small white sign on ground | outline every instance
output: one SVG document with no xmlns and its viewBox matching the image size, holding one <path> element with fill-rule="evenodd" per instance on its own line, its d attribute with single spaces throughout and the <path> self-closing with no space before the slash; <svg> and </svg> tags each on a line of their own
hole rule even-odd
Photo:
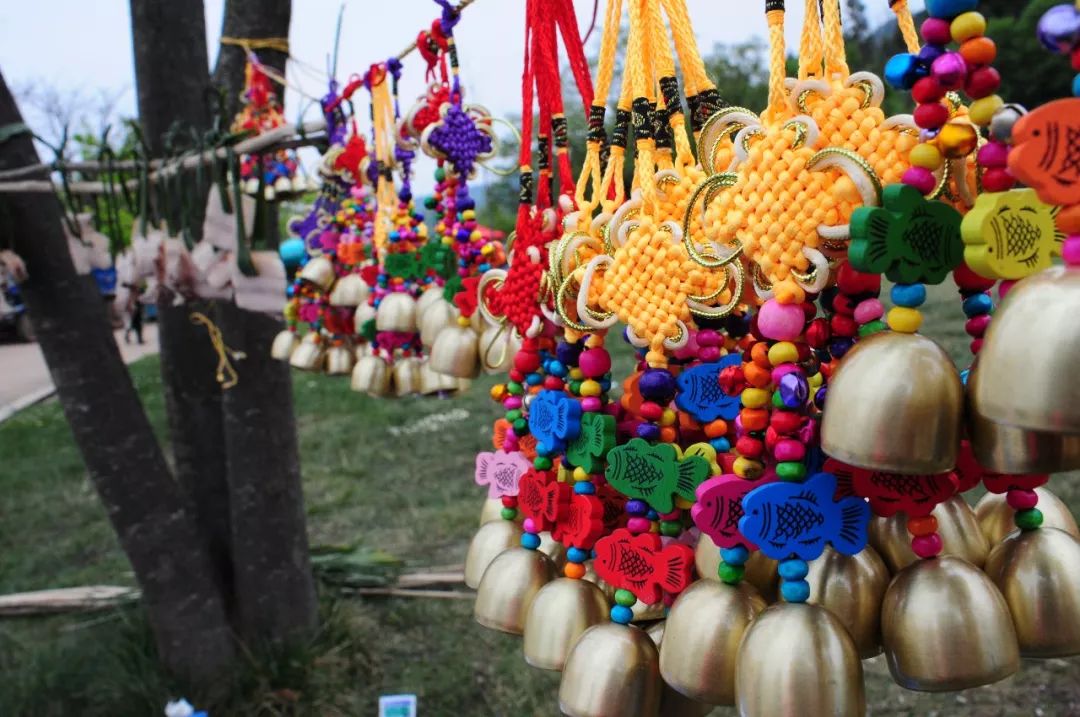
<svg viewBox="0 0 1080 717">
<path fill-rule="evenodd" d="M 381 696 L 379 699 L 379 717 L 417 717 L 417 699 L 416 695 L 407 694 L 409 695 L 397 695 Z"/>
</svg>

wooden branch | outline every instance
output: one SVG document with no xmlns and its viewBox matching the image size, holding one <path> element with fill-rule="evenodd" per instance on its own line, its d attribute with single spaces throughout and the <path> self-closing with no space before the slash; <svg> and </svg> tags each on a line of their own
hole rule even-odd
<svg viewBox="0 0 1080 717">
<path fill-rule="evenodd" d="M 126 587 L 98 585 L 37 591 L 0 596 L 0 617 L 11 617 L 33 615 L 94 611 L 125 604 L 138 599 L 140 595 L 138 590 Z"/>
<path fill-rule="evenodd" d="M 476 592 L 427 590 L 411 590 L 395 588 L 358 588 L 347 591 L 351 595 L 417 598 L 473 600 L 476 596 Z"/>
</svg>

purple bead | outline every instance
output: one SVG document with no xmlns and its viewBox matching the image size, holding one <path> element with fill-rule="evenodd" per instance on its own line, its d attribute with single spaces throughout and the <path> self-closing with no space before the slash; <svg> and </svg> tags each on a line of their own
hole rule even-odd
<svg viewBox="0 0 1080 717">
<path fill-rule="evenodd" d="M 779 390 L 781 399 L 785 406 L 789 408 L 797 408 L 803 406 L 806 402 L 809 395 L 809 386 L 806 378 L 801 373 L 795 372 L 789 372 L 782 377 L 779 384 Z"/>
<path fill-rule="evenodd" d="M 567 367 L 576 366 L 582 349 L 579 344 L 562 341 L 556 345 L 556 356 L 561 363 Z"/>
<path fill-rule="evenodd" d="M 919 134 L 920 142 L 927 143 L 931 142 L 936 139 L 941 129 L 920 129 Z"/>
<path fill-rule="evenodd" d="M 963 87 L 967 76 L 967 63 L 958 52 L 948 52 L 939 56 L 932 62 L 931 69 L 932 76 L 947 90 L 955 90 Z"/>
<path fill-rule="evenodd" d="M 1039 20 L 1036 31 L 1039 41 L 1052 52 L 1064 55 L 1070 54 L 1080 41 L 1080 13 L 1074 5 L 1068 4 L 1062 4 L 1050 8 Z"/>
<path fill-rule="evenodd" d="M 647 423 L 642 423 L 637 426 L 636 433 L 637 437 L 647 440 L 652 441 L 658 440 L 660 436 L 660 428 L 658 425 Z"/>
<path fill-rule="evenodd" d="M 819 410 L 824 408 L 827 391 L 827 386 L 823 386 L 816 391 L 814 398 L 814 404 Z"/>
<path fill-rule="evenodd" d="M 830 342 L 829 347 L 830 352 L 833 357 L 839 359 L 843 357 L 850 349 L 854 343 L 853 339 L 845 337 L 841 337 Z"/>
<path fill-rule="evenodd" d="M 665 369 L 647 369 L 639 380 L 639 391 L 644 399 L 663 405 L 671 401 L 674 397 L 677 389 L 675 379 L 670 372 Z"/>
<path fill-rule="evenodd" d="M 935 60 L 945 53 L 945 47 L 938 45 L 932 45 L 928 44 L 921 49 L 917 56 L 919 61 L 929 68 Z"/>
<path fill-rule="evenodd" d="M 626 502 L 625 507 L 625 511 L 627 514 L 637 516 L 646 514 L 648 510 L 648 505 L 643 501 L 634 499 Z"/>
</svg>

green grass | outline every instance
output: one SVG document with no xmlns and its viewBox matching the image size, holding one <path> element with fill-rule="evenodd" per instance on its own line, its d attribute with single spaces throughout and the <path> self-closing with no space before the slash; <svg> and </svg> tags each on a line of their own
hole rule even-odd
<svg viewBox="0 0 1080 717">
<path fill-rule="evenodd" d="M 361 545 L 386 551 L 417 567 L 461 563 L 484 496 L 471 480 L 474 453 L 488 446 L 490 423 L 497 413 L 486 393 L 494 378 L 479 379 L 468 394 L 454 399 L 375 400 L 352 393 L 341 379 L 293 374 L 303 467 L 311 544 Z M 471 601 L 338 598 L 327 591 L 322 595 L 323 627 L 311 644 L 290 654 L 248 661 L 228 698 L 211 705 L 213 717 L 269 715 L 374 715 L 378 695 L 409 691 L 418 694 L 422 715 L 555 715 L 558 675 L 528 668 L 521 657 L 520 640 L 481 629 L 471 620 Z M 57 403 L 50 401 L 25 411 L 0 426 L 0 487 L 0 593 L 97 583 L 132 584 L 131 572 L 91 488 Z M 47 717 L 52 715 L 155 716 L 178 689 L 156 669 L 152 641 L 139 609 L 129 609 L 87 616 L 0 621 L 0 715 Z M 892 683 L 881 657 L 865 663 L 869 703 L 873 715 L 1068 715 L 1080 713 L 1080 660 L 1028 661 L 1019 675 L 991 687 L 956 694 L 924 695 L 903 690 Z M 943 341 L 959 363 L 969 358 L 959 303 L 951 290 L 937 289 L 927 310 L 926 333 Z M 164 439 L 165 417 L 156 357 L 132 365 L 132 374 L 158 434 Z M 1051 485 L 1075 510 L 1080 508 L 1080 490 L 1073 481 L 1058 477 Z M 428 416 L 445 418 L 432 429 L 420 430 Z M 623 353 L 617 370 L 627 370 L 629 358 Z"/>
</svg>

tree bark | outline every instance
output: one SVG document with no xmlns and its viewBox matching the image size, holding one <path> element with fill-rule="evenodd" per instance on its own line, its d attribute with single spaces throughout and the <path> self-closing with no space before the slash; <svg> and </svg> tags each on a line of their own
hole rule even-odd
<svg viewBox="0 0 1080 717">
<path fill-rule="evenodd" d="M 176 122 L 202 130 L 210 125 L 208 67 L 205 18 L 202 0 L 130 0 L 136 80 L 140 121 L 145 138 L 154 156 L 159 157 L 164 153 L 164 136 Z"/>
<path fill-rule="evenodd" d="M 227 611 L 232 612 L 234 599 L 227 477 L 221 388 L 216 378 L 218 356 L 213 350 L 204 327 L 191 323 L 191 314 L 196 311 L 213 317 L 213 306 L 207 301 L 197 301 L 178 306 L 159 305 L 158 315 L 161 367 L 176 478 L 186 493 L 198 526 L 207 544 L 214 569 L 213 577 L 221 592 Z"/>
<path fill-rule="evenodd" d="M 222 28 L 222 37 L 250 40 L 263 40 L 273 38 L 288 37 L 291 17 L 291 0 L 226 0 Z M 232 118 L 239 110 L 241 103 L 240 96 L 244 89 L 246 56 L 242 47 L 230 44 L 221 44 L 211 79 L 214 86 L 224 92 L 226 117 Z M 273 68 L 285 76 L 287 54 L 277 50 L 256 49 L 260 62 Z M 284 88 L 274 82 L 279 99 L 284 103 Z"/>
<path fill-rule="evenodd" d="M 246 358 L 234 362 L 240 381 L 224 393 L 225 432 L 227 449 L 234 571 L 240 634 L 251 643 L 286 642 L 306 638 L 317 623 L 317 601 L 309 555 L 289 365 L 270 357 L 270 344 L 283 325 L 278 319 L 240 309 L 230 304 L 221 304 L 218 312 L 219 324 L 228 347 L 245 352 Z"/>
<path fill-rule="evenodd" d="M 233 642 L 220 596 L 212 580 L 208 554 L 186 508 L 183 494 L 173 479 L 120 355 L 103 304 L 90 282 L 77 276 L 60 222 L 60 206 L 54 195 L 20 194 L 3 198 L 12 218 L 16 252 L 24 259 L 30 277 L 20 286 L 65 414 L 89 474 L 134 571 L 164 665 L 183 679 L 204 684 L 220 678 L 234 656 Z M 0 145 L 0 168 L 9 169 L 40 162 L 29 135 L 21 134 Z M 4 80 L 0 75 L 0 127 L 23 122 Z"/>
</svg>

